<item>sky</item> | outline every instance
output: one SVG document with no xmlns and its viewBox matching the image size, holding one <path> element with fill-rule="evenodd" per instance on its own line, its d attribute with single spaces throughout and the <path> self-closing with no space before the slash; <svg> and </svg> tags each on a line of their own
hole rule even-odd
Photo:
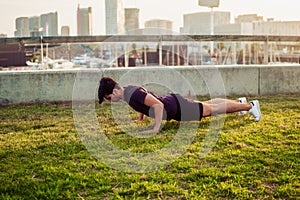
<svg viewBox="0 0 300 200">
<path fill-rule="evenodd" d="M 82 9 L 83 8 L 92 7 L 93 35 L 105 35 L 105 0 L 0 0 L 0 11 L 1 15 L 0 20 L 0 33 L 6 34 L 10 37 L 14 37 L 15 25 L 15 19 L 18 17 L 25 17 L 38 16 L 45 13 L 54 12 L 58 11 L 58 20 L 59 32 L 61 26 L 66 25 L 70 26 L 71 35 L 76 35 L 76 15 L 78 3 Z M 277 21 L 300 21 L 299 9 L 300 1 L 294 0 L 220 0 L 220 4 L 218 8 L 214 8 L 215 11 L 226 11 L 231 12 L 231 21 L 233 22 L 235 17 L 242 14 L 257 14 L 264 17 L 265 21 L 268 18 L 273 18 Z M 135 7 L 140 9 L 140 28 L 143 28 L 145 21 L 152 19 L 161 19 L 172 20 L 174 32 L 179 32 L 179 27 L 183 27 L 183 15 L 185 14 L 199 12 L 209 12 L 210 8 L 198 6 L 198 0 L 123 0 L 124 8 L 128 8 Z"/>
</svg>

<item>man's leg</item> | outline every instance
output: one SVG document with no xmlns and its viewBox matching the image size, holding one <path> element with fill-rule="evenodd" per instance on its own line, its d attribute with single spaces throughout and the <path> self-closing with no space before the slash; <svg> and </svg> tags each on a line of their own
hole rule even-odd
<svg viewBox="0 0 300 200">
<path fill-rule="evenodd" d="M 203 117 L 206 117 L 219 114 L 232 113 L 242 111 L 249 111 L 252 107 L 250 103 L 241 103 L 235 100 L 233 100 L 217 98 L 218 99 L 213 99 L 208 101 L 202 102 L 203 108 Z"/>
<path fill-rule="evenodd" d="M 232 103 L 240 102 L 238 100 L 234 100 L 221 98 L 216 98 L 206 101 L 204 101 L 204 103 L 213 104 L 218 104 L 223 103 L 234 102 Z"/>
</svg>

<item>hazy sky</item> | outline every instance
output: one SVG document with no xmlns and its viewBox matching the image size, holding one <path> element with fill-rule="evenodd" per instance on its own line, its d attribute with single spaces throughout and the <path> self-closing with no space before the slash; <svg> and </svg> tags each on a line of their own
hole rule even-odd
<svg viewBox="0 0 300 200">
<path fill-rule="evenodd" d="M 8 35 L 9 36 L 13 36 L 15 28 L 15 19 L 18 17 L 22 17 L 39 16 L 40 14 L 58 11 L 58 18 L 59 32 L 62 25 L 69 25 L 71 30 L 71 35 L 76 35 L 76 12 L 78 3 L 83 8 L 91 6 L 93 10 L 93 35 L 101 35 L 105 34 L 105 13 L 104 4 L 105 0 L 0 0 L 0 11 L 1 15 L 0 22 L 0 32 Z M 243 14 L 253 14 L 255 13 L 265 18 L 274 18 L 275 20 L 288 21 L 300 20 L 299 10 L 300 8 L 300 1 L 296 0 L 220 0 L 220 4 L 219 8 L 215 8 L 216 11 L 230 11 L 232 20 L 238 15 Z M 198 0 L 124 0 L 124 7 L 136 7 L 140 9 L 140 27 L 144 28 L 144 22 L 151 19 L 165 19 L 173 21 L 174 32 L 179 32 L 179 27 L 183 26 L 183 14 L 205 11 L 210 11 L 209 8 L 198 6 Z"/>
</svg>

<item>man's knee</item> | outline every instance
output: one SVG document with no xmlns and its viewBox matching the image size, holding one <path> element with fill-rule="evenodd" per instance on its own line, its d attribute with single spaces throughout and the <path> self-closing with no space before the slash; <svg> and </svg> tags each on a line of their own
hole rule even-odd
<svg viewBox="0 0 300 200">
<path fill-rule="evenodd" d="M 221 103 L 217 104 L 213 104 L 203 103 L 203 117 L 207 117 L 209 116 L 221 114 L 226 113 L 226 108 L 225 104 Z"/>
<path fill-rule="evenodd" d="M 212 107 L 215 106 L 204 102 L 202 102 L 203 108 L 203 117 L 206 117 L 211 116 L 212 111 Z"/>
</svg>

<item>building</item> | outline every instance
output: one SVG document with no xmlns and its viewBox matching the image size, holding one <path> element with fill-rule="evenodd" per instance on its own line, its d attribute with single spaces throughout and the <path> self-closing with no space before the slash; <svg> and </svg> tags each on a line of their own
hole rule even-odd
<svg viewBox="0 0 300 200">
<path fill-rule="evenodd" d="M 248 23 L 250 23 L 258 21 L 263 21 L 263 17 L 261 16 L 256 15 L 258 14 L 243 14 L 245 15 L 240 15 L 235 18 L 235 24 Z"/>
<path fill-rule="evenodd" d="M 41 27 L 40 24 L 40 17 L 38 16 L 32 16 L 34 17 L 29 17 L 29 29 L 30 33 L 33 32 L 39 31 L 40 27 Z"/>
<path fill-rule="evenodd" d="M 125 8 L 125 30 L 126 34 L 137 34 L 139 29 L 139 9 L 137 8 Z"/>
<path fill-rule="evenodd" d="M 61 29 L 61 36 L 69 36 L 70 34 L 70 27 L 68 26 L 62 26 Z"/>
<path fill-rule="evenodd" d="M 295 36 L 299 36 L 300 34 L 300 21 L 278 21 L 268 20 L 270 21 L 257 22 L 253 22 L 253 34 L 256 35 L 278 35 Z"/>
<path fill-rule="evenodd" d="M 17 20 L 15 21 L 16 25 L 16 30 L 14 34 L 17 37 L 29 37 L 30 33 L 29 35 L 29 21 L 28 17 L 20 17 L 15 19 Z"/>
<path fill-rule="evenodd" d="M 29 17 L 29 28 L 30 36 L 33 37 L 39 36 L 43 33 L 42 32 L 40 29 L 41 25 L 40 27 L 40 17 L 38 16 L 32 16 L 34 17 Z"/>
<path fill-rule="evenodd" d="M 25 45 L 23 44 L 0 44 L 0 65 L 1 67 L 20 66 L 26 66 L 26 56 Z"/>
<path fill-rule="evenodd" d="M 184 14 L 183 19 L 183 28 L 181 29 L 181 33 L 184 34 L 195 34 L 210 35 L 211 33 L 211 12 L 197 12 L 199 13 Z M 219 25 L 223 25 L 230 24 L 230 12 L 213 11 L 213 27 L 215 27 Z"/>
<path fill-rule="evenodd" d="M 40 24 L 40 17 L 38 16 L 32 16 L 34 17 L 29 17 L 29 30 L 30 32 L 39 31 L 40 27 L 41 27 Z"/>
<path fill-rule="evenodd" d="M 173 32 L 173 22 L 168 20 L 157 19 L 153 19 L 145 22 L 145 25 L 144 34 L 160 34 L 158 35 L 165 34 L 170 34 L 170 36 Z"/>
<path fill-rule="evenodd" d="M 91 7 L 85 8 L 80 8 L 80 6 L 78 3 L 77 14 L 77 35 L 79 36 L 92 35 L 92 9 Z"/>
<path fill-rule="evenodd" d="M 121 0 L 105 0 L 105 4 L 106 28 L 106 34 L 109 35 L 124 34 L 125 30 L 124 25 L 125 21 L 125 17 L 123 5 L 123 1 Z"/>
<path fill-rule="evenodd" d="M 39 16 L 25 17 L 21 17 L 16 19 L 16 27 L 15 36 L 18 37 L 29 37 L 29 36 L 33 37 L 37 37 L 42 35 L 47 36 L 58 36 L 58 16 L 57 12 L 53 12 L 55 13 L 51 13 L 43 14 Z"/>
<path fill-rule="evenodd" d="M 239 20 L 239 23 L 230 24 L 218 25 L 214 27 L 214 33 L 217 35 L 279 35 L 292 36 L 296 36 L 300 35 L 300 21 L 274 21 L 271 19 L 267 20 L 269 21 L 258 21 L 254 20 L 253 22 L 244 22 L 248 20 Z"/>
<path fill-rule="evenodd" d="M 214 34 L 217 35 L 253 35 L 253 23 L 241 23 L 237 24 L 232 24 L 218 25 L 214 27 Z"/>
<path fill-rule="evenodd" d="M 49 13 L 40 15 L 40 27 L 41 27 L 43 31 L 42 30 L 42 35 L 47 36 L 58 36 L 58 16 L 57 12 L 53 12 L 55 13 Z"/>
</svg>

